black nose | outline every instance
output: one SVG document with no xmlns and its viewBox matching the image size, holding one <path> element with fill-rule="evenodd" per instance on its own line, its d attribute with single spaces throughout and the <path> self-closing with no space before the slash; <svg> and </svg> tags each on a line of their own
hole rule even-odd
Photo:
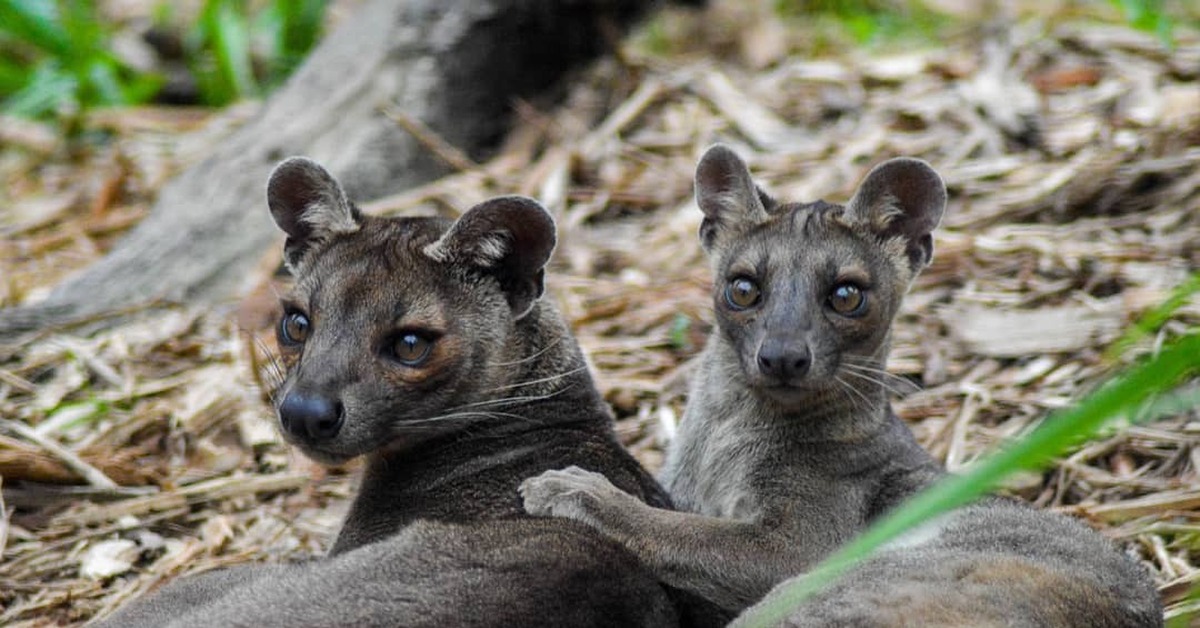
<svg viewBox="0 0 1200 628">
<path fill-rule="evenodd" d="M 332 439 L 339 433 L 344 421 L 342 403 L 322 396 L 311 396 L 296 392 L 290 392 L 277 409 L 283 430 L 296 437 L 314 442 Z"/>
<path fill-rule="evenodd" d="M 757 359 L 759 370 L 764 375 L 785 381 L 790 381 L 804 376 L 808 371 L 811 365 L 811 354 L 806 344 L 799 342 L 789 342 L 784 340 L 768 339 L 759 348 Z"/>
</svg>

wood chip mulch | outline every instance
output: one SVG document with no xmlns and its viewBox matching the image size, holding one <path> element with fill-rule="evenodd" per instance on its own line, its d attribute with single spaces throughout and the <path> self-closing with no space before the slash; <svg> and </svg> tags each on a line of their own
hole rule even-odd
<svg viewBox="0 0 1200 628">
<path fill-rule="evenodd" d="M 850 52 L 819 58 L 788 54 L 720 62 L 688 54 L 649 56 L 632 47 L 581 77 L 563 107 L 546 111 L 518 102 L 521 124 L 495 159 L 478 164 L 429 138 L 429 149 L 445 157 L 457 172 L 404 194 L 363 203 L 368 212 L 454 214 L 493 194 L 522 193 L 538 197 L 557 215 L 561 233 L 550 288 L 590 356 L 625 443 L 652 469 L 682 410 L 688 367 L 712 326 L 708 267 L 695 238 L 700 216 L 691 198 L 691 178 L 698 154 L 716 140 L 734 145 L 766 188 L 782 199 L 845 201 L 871 165 L 898 154 L 924 158 L 946 178 L 951 202 L 935 240 L 935 260 L 915 284 L 895 327 L 891 363 L 897 410 L 934 454 L 956 470 L 1092 390 L 1116 369 L 1200 324 L 1200 303 L 1193 297 L 1159 329 L 1113 360 L 1106 353 L 1119 334 L 1200 269 L 1200 37 L 1178 32 L 1173 49 L 1148 34 L 1108 25 L 1043 24 L 950 41 L 943 48 L 886 53 Z M 0 625 L 68 625 L 82 622 L 179 575 L 240 562 L 299 558 L 321 552 L 335 532 L 352 485 L 354 468 L 322 470 L 286 448 L 275 431 L 265 391 L 278 379 L 262 296 L 235 311 L 158 306 L 105 331 L 63 330 L 0 349 Z M 253 104 L 218 114 L 155 109 L 105 112 L 92 121 L 113 138 L 87 155 L 72 155 L 55 133 L 35 123 L 4 120 L 1 129 L 0 306 L 34 299 L 58 278 L 98 258 L 146 212 L 157 188 L 253 110 Z M 1074 450 L 1046 472 L 1013 478 L 1006 490 L 1041 505 L 1079 516 L 1140 558 L 1154 574 L 1172 617 L 1200 617 L 1200 602 L 1184 598 L 1200 580 L 1200 414 L 1194 409 L 1154 422 L 1127 427 Z"/>
</svg>

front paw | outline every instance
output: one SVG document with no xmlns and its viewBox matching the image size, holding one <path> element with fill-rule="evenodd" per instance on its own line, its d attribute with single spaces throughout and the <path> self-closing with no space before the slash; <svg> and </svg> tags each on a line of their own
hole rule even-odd
<svg viewBox="0 0 1200 628">
<path fill-rule="evenodd" d="M 572 466 L 565 469 L 547 471 L 538 476 L 524 480 L 519 488 L 527 512 L 534 515 L 564 517 L 596 526 L 596 512 L 606 503 L 625 495 L 603 475 Z"/>
</svg>

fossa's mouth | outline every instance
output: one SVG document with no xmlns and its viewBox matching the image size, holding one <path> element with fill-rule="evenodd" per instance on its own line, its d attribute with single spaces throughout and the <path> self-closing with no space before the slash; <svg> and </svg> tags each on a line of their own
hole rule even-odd
<svg viewBox="0 0 1200 628">
<path fill-rule="evenodd" d="M 783 381 L 760 378 L 750 381 L 751 389 L 764 399 L 785 409 L 801 408 L 811 403 L 816 399 L 826 397 L 831 393 L 836 394 L 834 388 L 836 384 L 822 378 L 817 378 L 809 376 L 799 380 Z"/>
<path fill-rule="evenodd" d="M 329 466 L 337 466 L 343 464 L 358 456 L 357 455 L 326 451 L 298 443 L 293 444 L 307 457 L 321 464 Z"/>
<path fill-rule="evenodd" d="M 293 437 L 285 432 L 284 439 L 289 445 L 297 449 L 305 456 L 323 465 L 332 466 L 342 465 L 364 452 L 350 452 L 338 447 L 332 442 L 318 444 Z"/>
<path fill-rule="evenodd" d="M 390 436 L 376 435 L 367 440 L 350 434 L 346 434 L 325 442 L 318 442 L 294 436 L 284 431 L 284 440 L 290 445 L 298 449 L 307 457 L 323 465 L 334 466 L 340 465 L 360 456 L 375 455 L 390 457 L 408 453 L 423 446 L 432 437 L 438 435 L 427 430 L 418 430 L 408 431 L 400 429 L 391 431 Z"/>
<path fill-rule="evenodd" d="M 799 403 L 812 396 L 817 390 L 808 382 L 773 382 L 757 382 L 754 386 L 761 394 L 777 402 L 787 405 Z"/>
</svg>

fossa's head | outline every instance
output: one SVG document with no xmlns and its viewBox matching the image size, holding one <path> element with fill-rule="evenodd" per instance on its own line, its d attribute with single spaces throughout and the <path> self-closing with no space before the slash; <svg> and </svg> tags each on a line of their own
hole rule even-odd
<svg viewBox="0 0 1200 628">
<path fill-rule="evenodd" d="M 869 173 L 847 205 L 778 203 L 756 187 L 744 162 L 732 150 L 720 145 L 709 148 L 696 169 L 696 199 L 704 215 L 700 231 L 702 245 L 712 259 L 714 274 L 714 302 L 721 338 L 735 352 L 748 385 L 784 405 L 801 402 L 811 394 L 857 383 L 850 370 L 877 380 L 885 360 L 891 322 L 911 281 L 932 258 L 932 232 L 940 220 L 946 200 L 945 184 L 926 162 L 902 157 L 879 164 Z"/>
<path fill-rule="evenodd" d="M 288 373 L 276 396 L 276 407 L 284 437 L 317 461 L 334 463 L 377 450 L 409 448 L 435 436 L 469 428 L 475 420 L 489 418 L 488 405 L 480 402 L 496 396 L 512 376 L 513 327 L 530 313 L 543 291 L 543 269 L 556 242 L 553 220 L 533 199 L 503 196 L 479 204 L 454 221 L 434 218 L 381 218 L 362 215 L 327 171 L 309 159 L 293 158 L 278 165 L 268 183 L 268 203 L 273 220 L 286 234 L 284 261 L 296 279 L 293 290 L 282 299 L 284 312 L 277 328 L 278 345 Z"/>
</svg>

